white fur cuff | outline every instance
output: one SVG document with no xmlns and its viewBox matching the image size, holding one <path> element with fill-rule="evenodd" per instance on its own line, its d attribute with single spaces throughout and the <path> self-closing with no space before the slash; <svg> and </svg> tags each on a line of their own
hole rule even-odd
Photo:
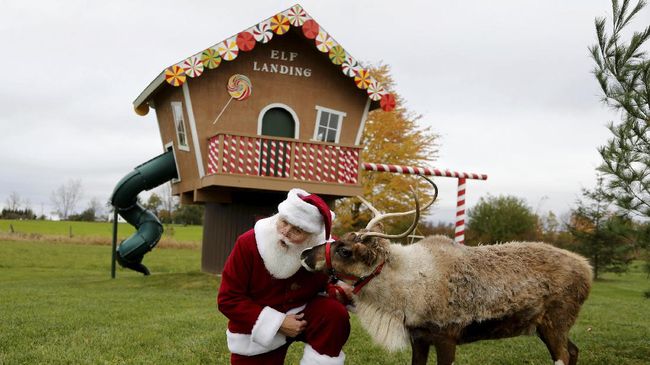
<svg viewBox="0 0 650 365">
<path fill-rule="evenodd" d="M 300 362 L 300 365 L 343 365 L 345 361 L 345 354 L 341 351 L 337 357 L 333 357 L 319 353 L 315 350 L 308 344 L 305 344 L 303 356 Z"/>
<path fill-rule="evenodd" d="M 285 314 L 267 306 L 263 308 L 254 325 L 251 332 L 251 340 L 261 345 L 266 347 L 270 346 L 281 325 L 285 318 Z"/>
<path fill-rule="evenodd" d="M 233 353 L 246 356 L 253 356 L 269 352 L 280 347 L 286 343 L 286 337 L 281 334 L 275 335 L 272 342 L 268 348 L 252 341 L 250 334 L 233 333 L 228 330 L 226 331 L 228 350 Z"/>
</svg>

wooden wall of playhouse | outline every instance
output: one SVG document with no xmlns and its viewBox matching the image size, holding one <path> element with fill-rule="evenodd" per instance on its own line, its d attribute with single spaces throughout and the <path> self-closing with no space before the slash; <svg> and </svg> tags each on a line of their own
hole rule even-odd
<svg viewBox="0 0 650 365">
<path fill-rule="evenodd" d="M 199 176 L 194 149 L 199 148 L 203 156 L 203 168 L 207 171 L 207 154 L 209 138 L 221 132 L 257 135 L 260 112 L 271 104 L 278 103 L 288 106 L 296 113 L 299 130 L 298 140 L 309 141 L 313 139 L 317 115 L 317 106 L 345 112 L 339 143 L 343 145 L 354 145 L 368 99 L 367 93 L 357 88 L 353 80 L 343 74 L 339 67 L 332 64 L 326 54 L 320 52 L 297 31 L 292 31 L 265 44 L 259 44 L 250 52 L 242 53 L 233 61 L 222 61 L 217 68 L 205 71 L 201 78 L 189 79 L 180 87 L 165 86 L 154 95 L 154 103 L 163 145 L 173 142 L 181 181 L 174 185 L 174 193 L 180 194 L 204 187 Z M 174 126 L 171 102 L 183 102 L 184 121 L 189 122 L 187 93 L 190 98 L 198 135 L 199 146 L 195 146 L 188 130 L 189 152 L 179 148 Z M 231 100 L 225 86 L 232 74 L 243 74 L 252 81 L 252 96 L 242 101 L 233 100 L 215 125 L 213 122 L 221 110 Z"/>
</svg>

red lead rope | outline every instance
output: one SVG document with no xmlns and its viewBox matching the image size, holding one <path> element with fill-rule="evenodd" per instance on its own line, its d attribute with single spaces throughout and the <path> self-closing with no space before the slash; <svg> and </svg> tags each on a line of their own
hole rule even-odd
<svg viewBox="0 0 650 365">
<path fill-rule="evenodd" d="M 364 286 L 369 282 L 375 277 L 380 274 L 383 268 L 385 261 L 378 265 L 375 269 L 370 275 L 361 277 L 354 276 L 341 273 L 337 273 L 334 269 L 331 262 L 331 242 L 327 241 L 325 248 L 325 257 L 328 273 L 330 277 L 333 281 L 337 279 L 355 280 L 356 281 L 353 285 L 353 293 L 357 294 L 361 289 Z"/>
</svg>

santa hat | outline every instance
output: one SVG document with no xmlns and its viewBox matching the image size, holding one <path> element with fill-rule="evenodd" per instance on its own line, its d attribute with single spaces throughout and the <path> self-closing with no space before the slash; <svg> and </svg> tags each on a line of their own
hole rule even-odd
<svg viewBox="0 0 650 365">
<path fill-rule="evenodd" d="M 326 239 L 329 239 L 331 230 L 332 221 L 334 214 L 323 200 L 318 196 L 307 192 L 301 189 L 294 188 L 289 191 L 287 199 L 280 203 L 278 207 L 279 215 L 289 223 L 300 228 L 309 233 L 319 233 L 324 230 Z"/>
</svg>

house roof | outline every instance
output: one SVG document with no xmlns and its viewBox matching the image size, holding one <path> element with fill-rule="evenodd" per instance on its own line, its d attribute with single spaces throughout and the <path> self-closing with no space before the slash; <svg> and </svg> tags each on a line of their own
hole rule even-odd
<svg viewBox="0 0 650 365">
<path fill-rule="evenodd" d="M 287 33 L 291 27 L 301 28 L 303 34 L 320 52 L 327 53 L 331 62 L 340 67 L 342 73 L 352 79 L 358 88 L 366 91 L 371 100 L 379 103 L 383 110 L 390 111 L 395 107 L 395 99 L 381 84 L 371 76 L 368 71 L 324 30 L 300 5 L 296 4 L 290 8 L 262 21 L 255 25 L 231 37 L 166 68 L 143 90 L 133 103 L 135 111 L 140 115 L 147 114 L 149 107 L 147 102 L 152 95 L 166 83 L 175 87 L 181 86 L 189 78 L 199 78 L 206 69 L 217 69 L 222 62 L 231 62 L 237 59 L 240 52 L 252 51 L 257 43 L 267 43 L 274 37 L 281 36 Z"/>
</svg>

